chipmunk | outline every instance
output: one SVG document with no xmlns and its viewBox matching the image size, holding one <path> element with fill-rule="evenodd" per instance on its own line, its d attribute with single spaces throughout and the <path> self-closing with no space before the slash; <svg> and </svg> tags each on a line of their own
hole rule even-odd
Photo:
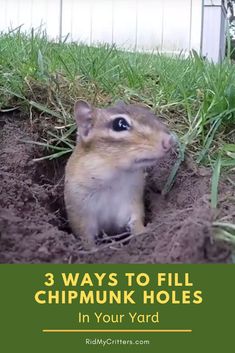
<svg viewBox="0 0 235 353">
<path fill-rule="evenodd" d="M 144 232 L 144 205 L 143 196 L 145 180 L 144 175 L 144 168 L 151 166 L 173 146 L 175 138 L 149 109 L 137 105 L 120 102 L 114 106 L 103 109 L 93 107 L 85 101 L 76 101 L 74 112 L 78 131 L 77 144 L 66 165 L 64 198 L 69 222 L 74 234 L 81 238 L 84 248 L 89 249 L 94 247 L 96 237 L 103 232 L 107 233 L 118 234 L 124 230 L 130 230 L 131 234 L 138 234 Z"/>
</svg>

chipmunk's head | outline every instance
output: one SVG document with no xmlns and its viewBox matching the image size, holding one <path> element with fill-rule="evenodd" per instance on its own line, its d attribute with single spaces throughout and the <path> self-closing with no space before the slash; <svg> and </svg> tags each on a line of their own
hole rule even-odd
<svg viewBox="0 0 235 353">
<path fill-rule="evenodd" d="M 168 130 L 164 124 L 158 119 L 150 109 L 132 104 L 128 105 L 122 102 L 120 102 L 114 106 L 103 109 L 94 108 L 86 102 L 81 100 L 76 102 L 75 107 L 75 118 L 78 129 L 78 140 L 81 144 L 82 148 L 89 153 L 97 154 L 107 162 L 117 168 L 119 167 L 128 170 L 133 170 L 153 165 L 157 159 L 165 155 L 175 143 L 175 138 Z"/>
</svg>

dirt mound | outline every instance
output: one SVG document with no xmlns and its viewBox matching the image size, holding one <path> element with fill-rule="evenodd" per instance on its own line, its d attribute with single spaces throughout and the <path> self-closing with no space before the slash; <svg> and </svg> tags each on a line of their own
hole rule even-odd
<svg viewBox="0 0 235 353">
<path fill-rule="evenodd" d="M 210 175 L 196 171 L 186 165 L 181 168 L 175 184 L 171 192 L 165 197 L 159 192 L 163 187 L 173 162 L 172 155 L 151 170 L 147 179 L 146 195 L 147 217 L 148 224 L 146 234 L 136 237 L 132 237 L 116 242 L 101 244 L 96 252 L 90 253 L 83 251 L 79 239 L 75 238 L 69 229 L 67 222 L 63 204 L 63 175 L 64 163 L 60 161 L 52 162 L 33 162 L 33 158 L 42 156 L 42 150 L 36 145 L 23 142 L 25 140 L 38 140 L 38 134 L 35 127 L 19 117 L 7 117 L 1 116 L 0 149 L 1 153 L 0 176 L 0 263 L 156 263 L 187 263 L 228 262 L 230 254 L 228 247 L 224 244 L 214 244 L 212 232 L 212 223 L 214 215 L 209 206 L 209 193 Z M 227 204 L 221 212 L 231 212 L 231 205 Z M 228 188 L 223 183 L 220 188 Z"/>
</svg>

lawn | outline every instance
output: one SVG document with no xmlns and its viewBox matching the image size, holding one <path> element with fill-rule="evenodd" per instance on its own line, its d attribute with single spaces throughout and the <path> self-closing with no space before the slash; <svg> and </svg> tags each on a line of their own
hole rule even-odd
<svg viewBox="0 0 235 353">
<path fill-rule="evenodd" d="M 230 176 L 235 169 L 235 71 L 230 59 L 226 59 L 220 64 L 209 63 L 193 51 L 187 58 L 183 56 L 168 56 L 158 53 L 138 53 L 124 52 L 113 46 L 104 45 L 97 47 L 89 47 L 85 45 L 73 43 L 56 43 L 48 41 L 45 33 L 32 32 L 27 35 L 19 30 L 0 36 L 0 109 L 4 114 L 15 110 L 23 112 L 32 122 L 40 120 L 43 126 L 43 134 L 37 143 L 45 147 L 46 152 L 44 158 L 54 159 L 70 153 L 74 145 L 73 104 L 80 97 L 97 106 L 104 107 L 120 99 L 128 103 L 136 102 L 151 108 L 166 120 L 171 130 L 178 135 L 180 143 L 180 159 L 174 167 L 171 176 L 173 181 L 181 161 L 188 155 L 197 165 L 206 166 L 212 169 L 211 198 L 211 207 L 216 208 L 218 200 L 218 187 L 220 178 L 225 177 L 233 188 L 235 183 Z M 230 222 L 217 220 L 213 223 L 219 237 L 235 244 L 235 225 Z"/>
</svg>

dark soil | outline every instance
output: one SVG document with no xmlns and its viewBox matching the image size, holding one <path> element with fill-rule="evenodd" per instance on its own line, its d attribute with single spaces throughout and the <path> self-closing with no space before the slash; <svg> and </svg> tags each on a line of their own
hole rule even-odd
<svg viewBox="0 0 235 353">
<path fill-rule="evenodd" d="M 84 251 L 79 240 L 73 236 L 67 223 L 63 202 L 63 176 L 65 161 L 48 161 L 34 162 L 33 158 L 44 156 L 41 148 L 34 144 L 24 143 L 25 140 L 35 141 L 39 139 L 38 127 L 17 115 L 0 117 L 0 263 L 7 263 L 178 263 L 207 263 L 230 262 L 230 248 L 224 243 L 215 242 L 213 235 L 212 221 L 217 217 L 235 214 L 235 205 L 230 201 L 231 187 L 225 181 L 220 184 L 220 193 L 223 200 L 218 211 L 212 211 L 209 206 L 210 184 L 210 172 L 206 169 L 199 169 L 189 163 L 185 163 L 179 171 L 175 185 L 166 198 L 160 194 L 171 168 L 175 156 L 169 156 L 156 167 L 151 170 L 147 179 L 146 193 L 147 221 L 149 222 L 146 234 L 132 238 L 128 241 L 113 241 L 112 245 L 106 242 L 100 245 L 96 252 L 90 253 Z"/>
</svg>

